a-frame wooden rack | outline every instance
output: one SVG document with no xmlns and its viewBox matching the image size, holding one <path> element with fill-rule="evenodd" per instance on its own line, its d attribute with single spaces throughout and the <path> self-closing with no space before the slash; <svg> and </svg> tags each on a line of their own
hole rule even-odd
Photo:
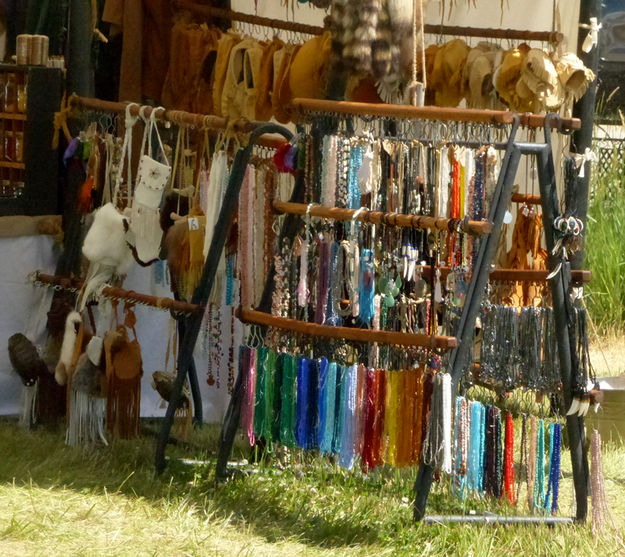
<svg viewBox="0 0 625 557">
<path fill-rule="evenodd" d="M 545 116 L 516 114 L 510 112 L 399 106 L 304 99 L 294 99 L 293 104 L 296 110 L 386 117 L 507 124 L 511 126 L 507 141 L 493 146 L 504 152 L 501 168 L 486 224 L 473 223 L 474 232 L 483 235 L 459 324 L 456 337 L 434 337 L 434 343 L 440 348 L 451 349 L 449 372 L 456 390 L 463 370 L 469 364 L 474 337 L 474 326 L 486 288 L 499 241 L 505 213 L 511 201 L 513 186 L 521 157 L 525 155 L 536 157 L 547 249 L 550 254 L 554 245 L 553 222 L 558 210 L 556 178 L 551 139 L 552 127 L 564 133 L 579 127 L 579 120 L 562 118 L 554 114 Z M 191 302 L 202 305 L 207 304 L 214 281 L 218 263 L 234 216 L 245 171 L 255 141 L 262 133 L 277 133 L 290 140 L 291 134 L 285 127 L 270 124 L 256 128 L 252 133 L 248 145 L 237 152 L 201 280 Z M 420 335 L 405 335 L 412 338 L 373 338 L 379 331 L 352 329 L 344 332 L 338 328 L 321 326 L 281 319 L 270 314 L 275 270 L 272 265 L 259 307 L 252 311 L 245 307 L 238 313 L 245 322 L 291 330 L 305 331 L 315 336 L 349 336 L 352 340 L 430 346 L 433 338 Z M 565 405 L 569 407 L 571 400 L 571 346 L 567 316 L 571 312 L 569 294 L 571 275 L 569 267 L 565 264 L 550 282 L 557 333 L 557 339 Z M 178 358 L 178 375 L 162 429 L 158 437 L 155 461 L 157 472 L 165 468 L 165 450 L 182 387 L 201 325 L 201 315 L 191 315 L 186 320 Z M 585 445 L 583 417 L 566 416 L 577 505 L 576 520 L 581 521 L 586 519 L 588 470 Z M 218 480 L 228 476 L 227 464 L 239 424 L 244 387 L 240 373 L 237 378 L 222 428 L 216 473 Z M 304 183 L 302 177 L 298 177 L 289 203 L 275 208 L 287 214 L 280 234 L 281 238 L 295 237 L 304 196 Z M 433 467 L 421 463 L 415 484 L 414 516 L 417 521 L 423 519 L 433 477 Z M 519 126 L 544 128 L 544 142 L 530 143 L 516 141 Z M 420 227 L 437 227 L 434 219 L 421 221 Z M 555 268 L 557 262 L 549 260 L 549 269 Z M 543 517 L 535 521 L 549 521 Z"/>
</svg>

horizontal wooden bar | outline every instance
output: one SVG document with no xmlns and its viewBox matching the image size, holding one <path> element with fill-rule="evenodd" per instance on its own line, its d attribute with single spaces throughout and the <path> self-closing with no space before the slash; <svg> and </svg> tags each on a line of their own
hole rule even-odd
<svg viewBox="0 0 625 557">
<path fill-rule="evenodd" d="M 406 346 L 418 346 L 431 348 L 450 349 L 457 347 L 457 337 L 403 333 L 399 332 L 323 325 L 275 316 L 264 312 L 240 308 L 236 312 L 237 317 L 243 322 L 286 330 L 310 336 L 343 339 L 361 342 Z"/>
<path fill-rule="evenodd" d="M 524 203 L 530 205 L 541 205 L 542 201 L 540 195 L 514 193 L 511 198 L 512 202 L 519 203 Z"/>
<path fill-rule="evenodd" d="M 102 289 L 102 294 L 108 298 L 124 300 L 130 302 L 153 307 L 164 310 L 169 310 L 179 313 L 198 313 L 203 311 L 202 306 L 172 299 L 170 298 L 153 296 L 132 291 L 117 287 L 108 286 Z M 83 281 L 76 279 L 47 274 L 36 271 L 33 276 L 33 282 L 58 287 L 69 290 L 80 290 L 83 285 Z"/>
<path fill-rule="evenodd" d="M 388 117 L 431 120 L 509 124 L 513 122 L 516 113 L 511 111 L 452 108 L 432 106 L 417 107 L 409 105 L 397 105 L 374 103 L 366 103 L 300 98 L 294 98 L 291 103 L 295 111 L 306 111 Z M 581 120 L 574 118 L 563 118 L 556 115 L 550 115 L 548 122 L 553 129 L 573 130 L 581 128 Z M 520 113 L 519 118 L 520 124 L 527 127 L 536 128 L 544 127 L 547 116 L 538 114 Z"/>
<path fill-rule="evenodd" d="M 387 117 L 408 118 L 434 120 L 496 123 L 503 124 L 512 124 L 515 113 L 508 111 L 484 110 L 439 107 L 433 106 L 416 107 L 409 105 L 397 105 L 377 103 L 368 103 L 300 98 L 294 98 L 291 104 L 295 110 L 305 111 L 335 113 Z"/>
<path fill-rule="evenodd" d="M 221 8 L 202 5 L 186 0 L 176 0 L 175 4 L 179 8 L 187 10 L 198 15 L 248 23 L 255 25 L 316 35 L 324 33 L 324 27 L 304 24 L 269 18 Z M 559 43 L 563 41 L 563 34 L 558 32 L 507 29 L 452 26 L 433 24 L 424 24 L 424 31 L 429 34 L 437 34 L 470 37 L 517 40 Z"/>
<path fill-rule="evenodd" d="M 558 44 L 562 42 L 564 36 L 561 32 L 541 31 L 520 30 L 512 29 L 488 28 L 467 27 L 430 24 L 425 24 L 424 29 L 425 33 L 446 35 L 458 37 L 471 37 L 528 41 L 538 41 Z"/>
<path fill-rule="evenodd" d="M 192 113 L 181 111 L 128 103 L 107 101 L 95 98 L 72 95 L 69 100 L 69 107 L 111 113 L 124 114 L 128 105 L 130 104 L 129 113 L 134 116 L 142 116 L 148 119 L 155 110 L 155 119 L 171 122 L 175 124 L 191 126 L 199 128 L 225 129 L 228 124 L 228 119 L 216 116 Z M 251 122 L 241 118 L 232 123 L 233 130 L 240 132 L 249 132 L 256 128 L 259 124 L 255 122 Z"/>
<path fill-rule="evenodd" d="M 0 160 L 0 168 L 22 169 L 25 169 L 25 163 L 21 162 L 16 162 Z"/>
<path fill-rule="evenodd" d="M 411 227 L 417 229 L 427 229 L 448 230 L 454 219 L 394 213 L 386 213 L 379 211 L 362 210 L 356 215 L 358 210 L 334 207 L 327 207 L 313 204 L 310 208 L 310 216 L 335 220 L 349 221 L 354 218 L 359 221 L 375 224 L 384 224 L 399 227 Z M 485 221 L 463 221 L 459 219 L 455 219 L 461 231 L 477 235 L 489 234 L 492 229 L 492 223 Z M 308 204 L 279 201 L 273 201 L 273 209 L 279 213 L 301 215 L 307 215 Z"/>
<path fill-rule="evenodd" d="M 261 26 L 307 34 L 316 35 L 321 35 L 324 31 L 323 27 L 258 16 L 253 14 L 248 14 L 227 9 L 198 4 L 185 0 L 176 0 L 176 4 L 179 8 L 187 10 L 195 14 L 210 17 L 242 22 Z"/>
<path fill-rule="evenodd" d="M 23 113 L 4 112 L 0 112 L 0 119 L 5 120 L 18 120 L 23 121 L 27 120 L 27 114 Z"/>
</svg>

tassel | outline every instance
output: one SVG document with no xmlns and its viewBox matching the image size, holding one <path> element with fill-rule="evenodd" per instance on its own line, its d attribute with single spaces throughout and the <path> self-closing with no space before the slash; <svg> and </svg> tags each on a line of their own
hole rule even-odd
<svg viewBox="0 0 625 557">
<path fill-rule="evenodd" d="M 320 437 L 319 448 L 323 454 L 328 454 L 332 452 L 334 437 L 337 389 L 337 364 L 334 362 L 327 364 L 327 359 L 326 362 L 327 370 L 324 377 L 323 368 L 323 359 L 322 361 L 322 370 L 320 374 L 320 383 L 323 387 L 319 397 L 323 396 L 323 414 L 320 407 L 320 420 L 319 433 Z"/>
<path fill-rule="evenodd" d="M 362 462 L 363 473 L 372 470 L 375 466 L 375 458 L 373 452 L 375 429 L 375 422 L 377 407 L 377 398 L 376 371 L 372 369 L 366 370 L 366 385 L 365 416 L 364 441 L 362 453 Z"/>
<path fill-rule="evenodd" d="M 264 414 L 261 432 L 262 437 L 269 443 L 271 442 L 273 429 L 274 415 L 275 372 L 276 356 L 274 351 L 265 348 L 264 363 L 265 367 L 264 374 L 264 390 L 265 394 L 264 401 Z"/>
<path fill-rule="evenodd" d="M 386 381 L 386 371 L 379 368 L 376 372 L 376 401 L 372 452 L 373 454 L 373 463 L 375 467 L 383 464 L 384 445 L 383 438 L 385 417 Z"/>
<path fill-rule="evenodd" d="M 255 389 L 256 388 L 255 381 L 256 377 L 255 372 L 255 350 L 248 346 L 241 346 L 239 354 L 239 373 L 244 374 L 245 394 L 241 417 L 242 427 L 247 433 L 251 446 L 255 443 L 254 429 Z"/>
<path fill-rule="evenodd" d="M 35 424 L 37 420 L 36 417 L 37 397 L 39 385 L 39 380 L 37 380 L 31 385 L 23 385 L 22 388 L 20 400 L 20 411 L 19 426 L 30 430 Z"/>
<path fill-rule="evenodd" d="M 451 407 L 452 400 L 451 393 L 451 375 L 445 372 L 442 376 L 442 389 L 443 417 L 443 451 L 442 470 L 444 473 L 451 474 L 452 470 L 451 441 L 452 412 Z"/>
<path fill-rule="evenodd" d="M 597 430 L 593 430 L 591 441 L 591 497 L 592 517 L 591 530 L 594 538 L 604 529 L 606 521 L 610 521 L 614 527 L 614 524 L 607 502 L 605 491 L 601 452 L 601 436 Z"/>
<path fill-rule="evenodd" d="M 295 439 L 298 446 L 302 448 L 306 448 L 307 439 L 308 433 L 307 429 L 308 425 L 308 396 L 310 360 L 305 358 L 298 358 L 297 367 L 297 388 L 296 411 L 296 418 Z"/>
<path fill-rule="evenodd" d="M 106 445 L 109 445 L 104 435 L 104 425 L 106 413 L 106 399 L 99 397 L 95 397 L 90 395 L 70 388 L 68 424 L 66 435 L 66 444 L 70 446 L 88 446 L 93 444 L 100 440 Z"/>
<path fill-rule="evenodd" d="M 422 411 L 423 404 L 424 372 L 423 367 L 420 366 L 412 371 L 414 378 L 414 388 L 411 392 L 414 402 L 413 436 L 412 440 L 413 450 L 411 460 L 412 463 L 416 464 L 420 462 L 422 449 L 423 416 Z"/>
<path fill-rule="evenodd" d="M 366 415 L 366 385 L 367 369 L 363 364 L 359 364 L 357 370 L 356 400 L 355 423 L 355 429 L 354 450 L 356 455 L 361 455 L 363 450 L 364 444 L 365 419 Z"/>
<path fill-rule="evenodd" d="M 320 361 L 316 359 L 311 359 L 309 366 L 308 408 L 307 423 L 307 430 L 306 449 L 319 449 L 318 443 L 319 413 L 318 399 L 319 395 L 319 387 Z"/>
<path fill-rule="evenodd" d="M 272 350 L 269 354 L 269 367 L 273 376 L 273 392 L 272 396 L 273 404 L 271 426 L 271 440 L 274 442 L 280 442 L 280 429 L 282 410 L 282 402 L 281 393 L 283 380 L 284 366 L 284 359 L 279 359 L 282 354 L 278 355 Z"/>
<path fill-rule="evenodd" d="M 467 470 L 467 485 L 469 490 L 479 493 L 483 492 L 483 451 L 485 426 L 484 422 L 485 414 L 485 407 L 479 402 L 475 401 L 470 403 L 470 435 L 469 450 Z"/>
<path fill-rule="evenodd" d="M 343 467 L 349 470 L 353 467 L 355 456 L 355 447 L 356 407 L 358 372 L 358 367 L 355 363 L 347 369 L 345 383 L 345 396 L 343 408 L 341 438 L 341 448 L 339 458 L 339 464 Z"/>
<path fill-rule="evenodd" d="M 296 444 L 294 433 L 296 422 L 296 389 L 297 363 L 296 359 L 293 355 L 280 354 L 279 358 L 282 362 L 281 414 L 280 417 L 280 440 L 282 444 L 289 448 L 293 448 Z"/>
<path fill-rule="evenodd" d="M 540 419 L 538 422 L 536 459 L 535 473 L 534 492 L 533 509 L 536 510 L 543 508 L 545 501 L 545 488 L 544 484 L 545 480 L 544 467 L 544 452 L 545 448 L 544 443 L 544 420 Z"/>
<path fill-rule="evenodd" d="M 385 414 L 387 418 L 385 426 L 385 436 L 388 440 L 387 447 L 386 462 L 395 467 L 397 462 L 398 429 L 397 418 L 400 413 L 401 398 L 398 396 L 399 392 L 399 372 L 395 371 L 388 372 L 389 380 L 387 387 L 387 392 Z"/>
<path fill-rule="evenodd" d="M 527 458 L 527 486 L 528 508 L 530 512 L 534 512 L 534 491 L 536 468 L 537 440 L 537 418 L 534 416 L 530 416 L 530 441 L 529 454 Z"/>
<path fill-rule="evenodd" d="M 335 423 L 333 447 L 333 454 L 340 454 L 342 446 L 343 428 L 344 417 L 347 397 L 347 393 L 348 367 L 344 366 L 337 366 L 337 409 L 335 413 Z"/>
<path fill-rule="evenodd" d="M 323 446 L 326 429 L 328 395 L 329 385 L 328 379 L 329 363 L 326 357 L 320 359 L 319 368 L 319 379 L 317 403 L 319 419 L 318 421 L 317 436 L 317 445 L 320 449 Z"/>
<path fill-rule="evenodd" d="M 512 505 L 516 504 L 516 500 L 514 488 L 515 484 L 514 473 L 514 426 L 511 414 L 508 412 L 506 416 L 505 436 L 504 475 L 505 494 Z"/>
<path fill-rule="evenodd" d="M 550 464 L 548 488 L 545 503 L 545 510 L 552 514 L 556 514 L 558 510 L 559 484 L 560 478 L 561 442 L 561 424 L 550 424 L 550 453 L 549 460 Z"/>
<path fill-rule="evenodd" d="M 255 364 L 256 373 L 254 410 L 253 429 L 255 438 L 263 437 L 263 427 L 265 420 L 266 408 L 265 399 L 267 395 L 266 388 L 266 370 L 267 348 L 261 347 L 256 350 L 256 366 Z"/>
</svg>

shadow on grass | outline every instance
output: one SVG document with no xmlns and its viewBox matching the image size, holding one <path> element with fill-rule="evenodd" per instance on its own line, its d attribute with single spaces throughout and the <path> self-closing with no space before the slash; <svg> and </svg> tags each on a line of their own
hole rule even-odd
<svg viewBox="0 0 625 557">
<path fill-rule="evenodd" d="M 43 488 L 67 488 L 80 493 L 119 493 L 126 496 L 142 498 L 155 506 L 178 501 L 194 504 L 210 513 L 245 527 L 268 541 L 293 540 L 324 548 L 344 548 L 356 545 L 389 545 L 397 547 L 421 541 L 436 530 L 413 527 L 410 500 L 415 470 L 402 472 L 386 470 L 364 477 L 357 473 L 337 472 L 326 460 L 301 457 L 302 462 L 283 471 L 272 465 L 255 467 L 238 479 L 216 486 L 214 479 L 214 461 L 219 429 L 210 426 L 194 432 L 190 444 L 168 447 L 169 464 L 164 474 L 158 478 L 154 472 L 154 438 L 147 436 L 127 441 L 112 441 L 109 447 L 86 449 L 66 447 L 62 429 L 26 431 L 12 423 L 0 422 L 0 442 L 4 456 L 0 461 L 0 482 L 21 485 L 34 484 Z M 454 500 L 439 493 L 432 493 L 430 510 L 441 513 L 460 512 L 453 506 Z M 205 465 L 182 464 L 180 457 L 209 462 Z M 238 455 L 250 456 L 244 444 L 238 447 Z"/>
</svg>

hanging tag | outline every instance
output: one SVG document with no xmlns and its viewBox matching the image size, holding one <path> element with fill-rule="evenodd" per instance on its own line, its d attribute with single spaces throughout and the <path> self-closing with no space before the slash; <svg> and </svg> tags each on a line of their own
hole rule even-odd
<svg viewBox="0 0 625 557">
<path fill-rule="evenodd" d="M 513 220 L 513 216 L 511 212 L 507 210 L 506 211 L 503 221 L 504 224 L 510 224 L 512 221 Z"/>
<path fill-rule="evenodd" d="M 195 217 L 190 217 L 187 219 L 189 231 L 190 230 L 198 230 L 199 228 L 199 219 Z"/>
<path fill-rule="evenodd" d="M 434 298 L 434 302 L 437 303 L 441 303 L 443 300 L 442 294 L 442 290 L 440 276 L 440 269 L 436 269 L 435 287 Z"/>
</svg>

